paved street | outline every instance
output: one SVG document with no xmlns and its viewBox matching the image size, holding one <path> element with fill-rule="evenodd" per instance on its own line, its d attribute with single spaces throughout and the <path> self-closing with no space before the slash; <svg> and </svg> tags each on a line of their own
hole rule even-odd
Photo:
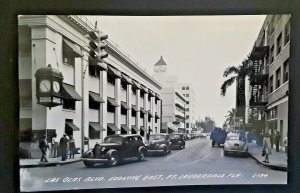
<svg viewBox="0 0 300 193">
<path fill-rule="evenodd" d="M 53 167 L 37 168 L 20 168 L 20 179 L 21 191 L 55 190 L 76 189 L 110 188 L 115 187 L 135 187 L 158 186 L 195 185 L 218 184 L 286 184 L 287 180 L 287 172 L 272 170 L 258 164 L 252 159 L 235 156 L 229 157 L 224 157 L 222 147 L 211 147 L 211 141 L 208 139 L 195 139 L 186 142 L 186 149 L 182 150 L 173 150 L 171 154 L 163 157 L 156 155 L 146 157 L 144 161 L 140 162 L 134 161 L 129 161 L 124 164 L 112 168 L 104 167 L 100 165 L 93 168 L 86 168 L 82 162 Z"/>
</svg>

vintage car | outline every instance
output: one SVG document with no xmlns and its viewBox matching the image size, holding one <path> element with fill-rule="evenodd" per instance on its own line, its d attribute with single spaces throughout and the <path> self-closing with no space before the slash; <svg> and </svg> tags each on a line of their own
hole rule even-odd
<svg viewBox="0 0 300 193">
<path fill-rule="evenodd" d="M 83 154 L 81 159 L 82 159 L 86 167 L 93 167 L 96 163 L 103 163 L 110 166 L 115 166 L 126 159 L 131 158 L 136 158 L 139 160 L 143 160 L 147 151 L 144 144 L 141 136 L 137 134 L 123 134 L 119 135 L 110 135 L 105 138 L 103 143 L 96 143 L 95 148 L 90 149 Z"/>
<path fill-rule="evenodd" d="M 229 133 L 226 138 L 224 145 L 224 156 L 226 156 L 230 153 L 237 154 L 241 154 L 245 156 L 248 156 L 248 146 L 246 142 L 246 137 L 245 139 L 244 135 L 239 134 L 235 133 Z"/>
<path fill-rule="evenodd" d="M 149 141 L 146 145 L 147 150 L 147 154 L 156 152 L 160 152 L 164 155 L 171 152 L 171 143 L 172 145 L 169 134 L 161 133 L 159 134 L 151 134 L 149 137 Z"/>
<path fill-rule="evenodd" d="M 216 143 L 219 147 L 222 144 L 224 144 L 226 139 L 227 133 L 226 131 L 218 127 L 216 127 L 211 133 L 210 138 L 212 141 L 212 147 L 216 146 L 215 145 Z"/>
<path fill-rule="evenodd" d="M 171 132 L 170 137 L 172 148 L 177 148 L 184 149 L 185 147 L 185 141 L 183 137 L 183 134 L 181 133 L 172 133 Z"/>
</svg>

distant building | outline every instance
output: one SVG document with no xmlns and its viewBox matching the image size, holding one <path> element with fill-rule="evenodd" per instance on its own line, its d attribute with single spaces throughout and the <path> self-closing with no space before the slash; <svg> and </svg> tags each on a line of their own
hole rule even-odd
<svg viewBox="0 0 300 193">
<path fill-rule="evenodd" d="M 195 125 L 196 119 L 196 101 L 195 92 L 191 84 L 189 83 L 180 83 L 178 86 L 186 100 L 186 128 L 189 130 L 196 127 Z"/>
<path fill-rule="evenodd" d="M 170 75 L 167 71 L 167 65 L 162 56 L 154 66 L 154 78 L 160 82 L 162 86 L 161 92 L 162 104 L 162 129 L 166 132 L 170 133 L 175 132 L 186 132 L 186 119 L 185 119 L 187 111 L 187 101 L 178 86 L 178 79 L 176 75 Z"/>
</svg>

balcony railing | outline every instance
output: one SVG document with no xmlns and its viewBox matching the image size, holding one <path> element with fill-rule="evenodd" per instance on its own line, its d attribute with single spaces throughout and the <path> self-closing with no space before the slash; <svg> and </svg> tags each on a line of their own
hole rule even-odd
<svg viewBox="0 0 300 193">
<path fill-rule="evenodd" d="M 250 57 L 251 60 L 256 60 L 263 59 L 267 54 L 268 56 L 269 50 L 269 46 L 255 46 L 253 49 L 251 54 Z"/>
<path fill-rule="evenodd" d="M 266 97 L 265 97 L 262 95 L 258 96 L 252 96 L 250 100 L 250 106 L 255 107 L 265 107 L 267 105 L 267 101 Z"/>
<path fill-rule="evenodd" d="M 268 74 L 264 73 L 265 74 L 261 74 L 253 75 L 255 76 L 251 79 L 250 84 L 250 85 L 254 86 L 252 85 L 263 85 L 267 83 L 268 79 Z"/>
</svg>

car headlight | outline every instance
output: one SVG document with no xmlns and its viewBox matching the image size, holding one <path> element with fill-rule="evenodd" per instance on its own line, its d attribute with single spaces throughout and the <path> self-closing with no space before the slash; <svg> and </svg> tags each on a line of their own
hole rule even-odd
<svg viewBox="0 0 300 193">
<path fill-rule="evenodd" d="M 105 151 L 105 149 L 107 148 L 103 147 L 102 146 L 101 151 Z"/>
</svg>

